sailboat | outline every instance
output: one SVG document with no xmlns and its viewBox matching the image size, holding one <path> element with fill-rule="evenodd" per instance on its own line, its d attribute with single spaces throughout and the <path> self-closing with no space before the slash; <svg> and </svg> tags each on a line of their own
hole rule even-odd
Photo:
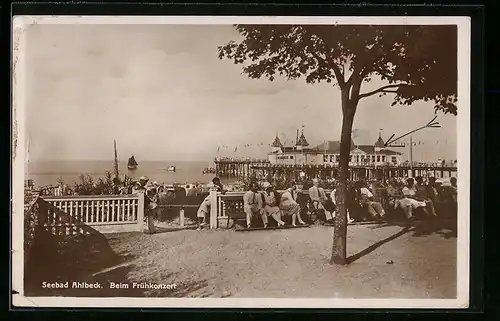
<svg viewBox="0 0 500 321">
<path fill-rule="evenodd" d="M 119 174 L 118 159 L 117 155 L 116 140 L 114 140 L 114 172 L 115 178 L 119 178 Z"/>
<path fill-rule="evenodd" d="M 137 168 L 138 164 L 135 159 L 133 155 L 132 157 L 129 158 L 127 166 L 129 168 L 127 169 L 134 170 Z"/>
</svg>

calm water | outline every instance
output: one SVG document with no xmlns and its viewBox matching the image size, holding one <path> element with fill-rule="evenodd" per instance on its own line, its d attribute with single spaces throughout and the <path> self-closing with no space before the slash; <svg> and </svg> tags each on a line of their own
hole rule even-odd
<svg viewBox="0 0 500 321">
<path fill-rule="evenodd" d="M 87 173 L 96 179 L 104 176 L 106 171 L 113 171 L 113 163 L 110 161 L 38 161 L 29 163 L 26 169 L 26 179 L 33 179 L 35 186 L 40 186 L 56 184 L 59 177 L 67 184 L 71 185 L 78 181 L 78 176 L 82 173 Z M 204 168 L 209 166 L 208 162 L 182 162 L 168 163 L 157 161 L 142 161 L 139 165 L 137 169 L 132 171 L 127 169 L 126 162 L 119 162 L 119 170 L 121 175 L 126 174 L 137 180 L 142 175 L 147 176 L 150 180 L 168 184 L 173 183 L 208 183 L 214 176 L 214 174 L 201 174 Z M 165 170 L 171 165 L 176 165 L 176 172 L 169 172 Z"/>
</svg>

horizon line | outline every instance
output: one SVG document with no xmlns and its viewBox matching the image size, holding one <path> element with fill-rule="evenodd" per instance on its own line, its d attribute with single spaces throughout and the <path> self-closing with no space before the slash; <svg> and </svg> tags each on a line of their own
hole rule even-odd
<svg viewBox="0 0 500 321">
<path fill-rule="evenodd" d="M 115 161 L 112 159 L 31 159 L 26 162 L 83 162 L 81 161 L 90 162 L 109 162 L 113 163 Z M 154 159 L 143 159 L 142 162 L 204 162 L 207 160 L 181 160 L 183 159 L 176 160 Z M 127 162 L 128 160 L 129 159 L 120 160 L 120 159 L 117 161 L 122 162 Z"/>
</svg>

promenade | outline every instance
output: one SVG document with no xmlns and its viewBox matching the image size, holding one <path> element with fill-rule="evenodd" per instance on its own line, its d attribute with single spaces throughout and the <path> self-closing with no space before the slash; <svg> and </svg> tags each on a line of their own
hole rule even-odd
<svg viewBox="0 0 500 321">
<path fill-rule="evenodd" d="M 139 233 L 128 233 L 101 235 L 93 235 L 93 239 L 67 242 L 57 253 L 43 259 L 46 264 L 37 264 L 39 276 L 27 281 L 29 295 L 112 296 L 163 297 L 289 297 L 386 298 L 454 298 L 456 291 L 456 227 L 453 221 L 418 222 L 414 227 L 382 224 L 349 226 L 348 231 L 348 254 L 352 263 L 346 266 L 334 266 L 329 264 L 333 228 L 321 226 L 299 229 L 240 233 L 230 230 L 195 231 L 191 230 L 157 234 L 152 236 Z M 45 290 L 40 288 L 39 279 L 77 280 L 89 282 L 100 282 L 105 288 L 97 290 Z M 128 284 L 136 283 L 176 284 L 176 289 L 108 289 L 109 282 Z M 58 265 L 49 264 L 54 260 L 58 260 Z"/>
</svg>

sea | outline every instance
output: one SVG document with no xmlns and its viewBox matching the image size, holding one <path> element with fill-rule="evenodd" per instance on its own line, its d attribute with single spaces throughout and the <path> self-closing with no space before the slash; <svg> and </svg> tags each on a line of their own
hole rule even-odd
<svg viewBox="0 0 500 321">
<path fill-rule="evenodd" d="M 71 185 L 79 181 L 80 174 L 88 174 L 95 179 L 103 178 L 107 170 L 113 173 L 113 161 L 30 161 L 27 165 L 25 179 L 32 179 L 35 186 L 38 187 L 50 185 L 56 185 L 60 179 L 66 184 Z M 159 183 L 169 184 L 176 183 L 182 184 L 191 183 L 198 183 L 205 184 L 211 181 L 215 174 L 202 174 L 203 169 L 209 167 L 208 162 L 186 161 L 179 162 L 147 161 L 141 161 L 136 170 L 128 170 L 126 162 L 119 162 L 119 173 L 122 177 L 125 175 L 131 176 L 133 180 L 138 180 L 140 176 L 146 175 L 151 182 L 155 181 Z M 176 166 L 176 172 L 170 172 L 166 170 L 171 165 Z M 221 179 L 224 184 L 234 183 L 234 179 L 227 180 Z"/>
</svg>

